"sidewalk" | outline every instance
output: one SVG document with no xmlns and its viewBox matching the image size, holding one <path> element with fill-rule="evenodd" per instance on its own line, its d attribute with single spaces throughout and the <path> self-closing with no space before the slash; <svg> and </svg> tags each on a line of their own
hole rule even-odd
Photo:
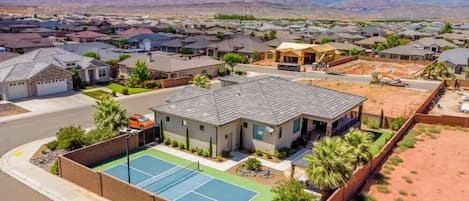
<svg viewBox="0 0 469 201">
<path fill-rule="evenodd" d="M 86 201 L 90 200 L 105 201 L 106 199 L 76 185 L 57 176 L 53 175 L 42 169 L 30 163 L 29 160 L 41 145 L 50 141 L 56 137 L 50 137 L 25 144 L 11 150 L 0 158 L 0 169 L 7 174 L 35 190 L 44 195 L 52 200 L 63 201 Z"/>
</svg>

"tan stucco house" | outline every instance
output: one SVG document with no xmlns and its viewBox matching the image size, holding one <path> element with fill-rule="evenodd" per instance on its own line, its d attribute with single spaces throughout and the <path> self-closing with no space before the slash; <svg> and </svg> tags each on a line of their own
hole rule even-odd
<svg viewBox="0 0 469 201">
<path fill-rule="evenodd" d="M 214 155 L 219 155 L 224 151 L 229 151 L 238 149 L 257 150 L 273 154 L 275 150 L 285 147 L 290 147 L 293 141 L 304 135 L 313 133 L 314 138 L 323 135 L 340 135 L 353 126 L 359 125 L 363 102 L 367 98 L 314 86 L 307 85 L 275 77 L 266 76 L 255 79 L 242 79 L 232 78 L 228 79 L 231 84 L 224 84 L 222 88 L 214 90 L 195 90 L 187 88 L 169 100 L 167 104 L 150 108 L 154 113 L 156 123 L 162 123 L 165 137 L 182 142 L 186 140 L 186 129 L 188 129 L 191 146 L 200 148 L 208 149 L 211 137 Z"/>
</svg>

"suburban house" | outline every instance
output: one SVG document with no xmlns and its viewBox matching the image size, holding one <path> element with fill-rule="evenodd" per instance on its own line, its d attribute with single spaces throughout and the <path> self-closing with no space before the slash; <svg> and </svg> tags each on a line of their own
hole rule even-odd
<svg viewBox="0 0 469 201">
<path fill-rule="evenodd" d="M 82 81 L 86 83 L 105 82 L 110 80 L 109 75 L 109 67 L 104 63 L 96 59 L 82 56 L 65 50 L 60 48 L 42 48 L 13 58 L 0 63 L 0 80 L 4 86 L 3 93 L 6 99 L 11 99 L 22 98 L 30 96 L 38 96 L 63 92 L 72 88 L 70 69 L 75 68 L 79 71 Z M 28 86 L 22 86 L 23 84 Z"/>
<path fill-rule="evenodd" d="M 168 55 L 159 54 L 155 52 L 151 52 L 143 54 L 135 55 L 119 63 L 120 67 L 119 68 L 120 75 L 127 77 L 131 74 L 132 69 L 137 61 L 144 61 L 147 67 L 151 72 L 151 79 L 166 79 L 185 78 L 197 75 L 198 74 L 204 74 L 212 76 L 212 77 L 217 76 L 218 70 L 220 68 L 224 68 L 225 63 L 211 58 L 207 56 L 187 57 L 181 57 L 177 55 L 172 56 Z"/>
<path fill-rule="evenodd" d="M 93 42 L 106 40 L 108 37 L 108 35 L 96 32 L 90 31 L 84 31 L 80 32 L 72 33 L 66 35 L 66 37 L 70 40 L 77 42 Z"/>
<path fill-rule="evenodd" d="M 414 61 L 418 61 L 433 60 L 433 55 L 434 53 L 430 50 L 418 47 L 419 46 L 410 45 L 407 45 L 403 46 L 399 46 L 392 48 L 383 50 L 378 52 L 378 55 L 382 58 L 386 58 L 402 60 Z"/>
<path fill-rule="evenodd" d="M 177 52 L 192 54 L 206 54 L 206 53 L 208 46 L 216 42 L 220 42 L 220 39 L 214 37 L 203 35 L 197 35 L 199 36 L 194 36 L 185 38 L 175 39 L 162 44 L 162 51 L 167 52 L 168 52 L 179 53 Z"/>
<path fill-rule="evenodd" d="M 451 40 L 454 44 L 459 45 L 461 46 L 465 44 L 469 44 L 469 33 L 444 33 L 446 34 L 441 34 L 435 37 L 441 39 L 446 39 Z"/>
<path fill-rule="evenodd" d="M 5 48 L 7 52 L 19 53 L 21 54 L 29 52 L 35 50 L 39 48 L 50 47 L 54 47 L 53 43 L 48 39 L 44 38 L 42 38 L 39 34 L 35 33 L 0 33 L 0 47 L 4 47 Z"/>
<path fill-rule="evenodd" d="M 58 36 L 63 34 L 62 32 L 52 29 L 40 27 L 36 28 L 29 28 L 21 30 L 20 33 L 35 33 L 40 35 L 41 37 L 46 38 L 52 36 Z"/>
<path fill-rule="evenodd" d="M 35 61 L 34 58 L 41 49 L 9 59 L 0 63 L 0 100 L 11 100 L 35 96 L 40 96 L 64 92 L 72 89 L 72 76 L 70 72 L 55 62 L 50 62 L 46 60 L 42 61 Z"/>
<path fill-rule="evenodd" d="M 127 39 L 131 48 L 136 48 L 141 49 L 144 51 L 148 51 L 161 50 L 162 48 L 162 44 L 163 44 L 176 38 L 178 38 L 178 36 L 174 34 L 162 33 L 145 33 L 141 34 L 137 34 L 129 37 Z"/>
<path fill-rule="evenodd" d="M 233 35 L 233 37 L 222 41 L 211 44 L 207 47 L 207 56 L 214 56 L 219 58 L 223 56 L 223 55 L 227 53 L 234 52 L 252 59 L 254 58 L 254 53 L 262 53 L 272 49 L 272 48 L 268 46 L 258 39 L 257 38 L 244 35 Z"/>
<path fill-rule="evenodd" d="M 341 135 L 350 128 L 359 126 L 360 122 L 362 107 L 365 97 L 358 96 L 314 86 L 307 85 L 275 77 L 267 76 L 255 79 L 240 79 L 239 83 L 229 85 L 213 90 L 198 90 L 194 94 L 190 89 L 180 91 L 186 95 L 179 94 L 166 104 L 151 108 L 155 117 L 155 122 L 162 123 L 165 137 L 182 142 L 186 140 L 186 128 L 188 132 L 191 146 L 208 150 L 210 140 L 213 148 L 213 155 L 219 155 L 224 151 L 229 151 L 238 149 L 257 150 L 273 154 L 278 149 L 291 146 L 292 142 L 301 137 L 308 139 L 316 139 L 325 135 L 331 136 L 336 135 Z"/>
<path fill-rule="evenodd" d="M 453 49 L 442 52 L 439 58 L 438 57 L 438 62 L 442 62 L 446 64 L 454 73 L 460 75 L 465 73 L 464 70 L 467 67 L 469 67 L 469 48 L 455 48 L 457 49 Z"/>
<path fill-rule="evenodd" d="M 417 40 L 421 38 L 429 36 L 428 34 L 413 30 L 406 30 L 397 34 L 398 36 L 412 40 Z"/>
<path fill-rule="evenodd" d="M 441 50 L 444 48 L 457 48 L 458 46 L 446 40 L 442 39 L 434 39 L 436 38 L 426 37 L 428 38 L 423 38 L 412 43 L 412 45 L 417 46 L 426 50 L 429 50 L 435 53 L 439 53 L 443 51 Z"/>
<path fill-rule="evenodd" d="M 309 65 L 314 64 L 327 63 L 334 60 L 336 56 L 336 51 L 337 49 L 330 45 L 326 44 L 320 45 L 311 44 L 295 43 L 291 43 L 285 42 L 281 44 L 275 49 L 265 53 L 265 60 L 271 61 L 277 63 L 279 69 L 283 69 L 285 70 L 293 68 L 299 70 L 298 65 Z"/>
<path fill-rule="evenodd" d="M 384 43 L 388 40 L 386 38 L 378 36 L 374 37 L 372 37 L 361 40 L 355 42 L 355 44 L 366 49 L 374 49 L 374 46 L 380 43 Z"/>
<path fill-rule="evenodd" d="M 361 27 L 358 31 L 359 34 L 365 37 L 386 37 L 387 33 L 386 32 L 382 27 L 376 26 L 367 26 L 365 27 Z"/>
<path fill-rule="evenodd" d="M 350 53 L 353 49 L 357 51 L 358 51 L 359 54 L 363 54 L 365 53 L 365 49 L 356 45 L 348 43 L 336 43 L 332 42 L 327 44 L 337 49 L 340 53 L 340 54 L 345 55 L 349 55 Z"/>
<path fill-rule="evenodd" d="M 122 38 L 127 38 L 135 35 L 144 34 L 153 34 L 153 31 L 149 30 L 151 29 L 143 28 L 131 28 L 124 31 L 118 32 L 118 34 L 117 35 Z"/>
</svg>

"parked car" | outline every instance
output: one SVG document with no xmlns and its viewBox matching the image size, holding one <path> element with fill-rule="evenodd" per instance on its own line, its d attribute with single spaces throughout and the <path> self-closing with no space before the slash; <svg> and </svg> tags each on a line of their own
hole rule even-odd
<svg viewBox="0 0 469 201">
<path fill-rule="evenodd" d="M 144 130 L 145 129 L 152 128 L 154 125 L 154 121 L 145 116 L 141 114 L 135 114 L 128 117 L 128 127 L 136 129 Z"/>
</svg>

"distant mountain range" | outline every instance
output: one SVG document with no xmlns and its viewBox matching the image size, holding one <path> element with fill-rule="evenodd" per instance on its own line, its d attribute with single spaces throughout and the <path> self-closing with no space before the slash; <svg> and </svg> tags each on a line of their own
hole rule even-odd
<svg viewBox="0 0 469 201">
<path fill-rule="evenodd" d="M 50 7 L 54 8 L 54 11 L 73 10 L 88 12 L 94 12 L 113 11 L 120 10 L 119 12 L 133 13 L 143 10 L 154 13 L 161 14 L 170 14 L 176 12 L 183 13 L 187 15 L 211 15 L 222 12 L 231 13 L 260 15 L 266 17 L 310 17 L 333 18 L 418 18 L 435 19 L 448 18 L 469 19 L 469 0 L 131 0 L 133 1 L 125 0 L 0 0 L 0 10 L 3 5 L 9 6 L 13 5 L 26 6 L 31 6 L 44 9 Z M 173 9 L 180 9 L 174 12 Z M 67 10 L 67 8 L 75 8 Z"/>
</svg>

